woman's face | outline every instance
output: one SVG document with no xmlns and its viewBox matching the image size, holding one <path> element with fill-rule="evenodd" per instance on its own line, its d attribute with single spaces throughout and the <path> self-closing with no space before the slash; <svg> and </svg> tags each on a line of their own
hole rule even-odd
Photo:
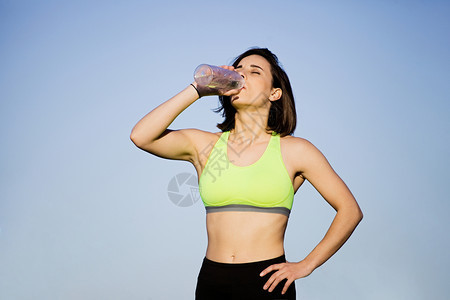
<svg viewBox="0 0 450 300">
<path fill-rule="evenodd" d="M 242 59 L 234 69 L 243 76 L 245 80 L 244 88 L 240 92 L 240 93 L 231 97 L 231 100 L 234 107 L 251 106 L 256 106 L 258 107 L 268 105 L 270 100 L 278 100 L 270 98 L 273 93 L 271 67 L 268 61 L 260 55 L 251 55 Z"/>
</svg>

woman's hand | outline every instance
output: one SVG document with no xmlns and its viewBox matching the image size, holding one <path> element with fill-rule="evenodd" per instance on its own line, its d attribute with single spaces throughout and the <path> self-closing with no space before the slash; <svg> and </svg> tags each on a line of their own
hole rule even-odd
<svg viewBox="0 0 450 300">
<path fill-rule="evenodd" d="M 238 94 L 241 90 L 242 89 L 235 89 L 227 91 L 224 91 L 220 89 L 207 87 L 208 86 L 204 86 L 198 85 L 195 81 L 193 84 L 197 89 L 200 95 L 201 96 L 199 97 L 216 95 L 221 96 L 230 96 Z M 234 71 L 234 67 L 230 66 L 222 65 L 221 68 L 227 69 L 233 71 Z"/>
<path fill-rule="evenodd" d="M 308 266 L 305 261 L 301 261 L 297 263 L 291 263 L 289 262 L 271 265 L 261 272 L 260 275 L 262 277 L 271 272 L 275 270 L 279 270 L 277 272 L 273 273 L 264 286 L 264 290 L 269 290 L 267 291 L 272 292 L 275 288 L 282 280 L 287 279 L 287 281 L 283 287 L 282 294 L 285 294 L 292 282 L 300 278 L 306 277 L 312 273 L 313 269 Z"/>
<path fill-rule="evenodd" d="M 236 89 L 230 90 L 226 92 L 221 94 L 223 96 L 230 96 L 234 95 L 239 94 L 239 93 L 242 89 L 242 88 L 240 89 Z M 235 71 L 235 68 L 232 66 L 228 66 L 224 65 L 219 67 L 224 68 L 229 70 L 234 71 Z"/>
</svg>

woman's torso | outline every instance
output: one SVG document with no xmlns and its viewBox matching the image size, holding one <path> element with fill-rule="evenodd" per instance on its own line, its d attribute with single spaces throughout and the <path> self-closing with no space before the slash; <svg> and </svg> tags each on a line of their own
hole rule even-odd
<svg viewBox="0 0 450 300">
<path fill-rule="evenodd" d="M 288 216 L 283 214 L 251 211 L 218 211 L 220 212 L 207 213 L 206 220 L 208 239 L 207 258 L 214 261 L 229 263 L 237 263 L 257 261 L 273 258 L 284 254 L 284 236 L 288 221 Z M 250 166 L 261 160 L 271 140 L 271 135 L 267 133 L 267 137 L 258 142 L 251 145 L 233 142 L 230 138 L 226 143 L 226 158 L 237 168 Z M 200 178 L 213 148 L 223 133 L 201 133 L 196 140 L 198 151 L 198 155 L 194 165 Z M 277 150 L 281 152 L 283 170 L 287 173 L 290 187 L 295 192 L 303 182 L 303 178 L 297 174 L 292 163 L 292 151 L 289 140 L 294 138 L 288 136 L 279 139 L 280 146 Z"/>
</svg>

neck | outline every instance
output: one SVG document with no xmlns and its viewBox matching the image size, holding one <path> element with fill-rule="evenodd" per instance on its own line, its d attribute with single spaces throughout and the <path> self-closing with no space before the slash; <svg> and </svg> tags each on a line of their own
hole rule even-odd
<svg viewBox="0 0 450 300">
<path fill-rule="evenodd" d="M 267 139 L 267 135 L 271 133 L 266 131 L 267 124 L 269 112 L 270 111 L 266 109 L 256 108 L 252 108 L 254 109 L 238 110 L 235 115 L 235 126 L 233 130 L 231 130 L 231 135 L 233 136 L 232 140 L 240 140 L 250 144 L 256 142 Z"/>
</svg>

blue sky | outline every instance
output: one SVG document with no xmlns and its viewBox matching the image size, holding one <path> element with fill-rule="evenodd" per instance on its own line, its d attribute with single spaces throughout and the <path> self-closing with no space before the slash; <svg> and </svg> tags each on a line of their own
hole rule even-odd
<svg viewBox="0 0 450 300">
<path fill-rule="evenodd" d="M 267 47 L 277 54 L 290 78 L 296 100 L 298 123 L 295 136 L 307 138 L 321 150 L 352 191 L 364 212 L 364 220 L 339 252 L 307 278 L 296 281 L 298 298 L 306 299 L 445 299 L 450 292 L 447 282 L 450 274 L 447 170 L 449 166 L 449 24 L 450 4 L 446 1 L 231 1 L 223 2 L 201 1 L 156 3 L 152 1 L 0 1 L 0 130 L 2 141 L 0 166 L 0 299 L 193 299 L 196 279 L 206 248 L 205 212 L 200 200 L 185 208 L 173 204 L 168 197 L 168 183 L 180 173 L 195 174 L 194 168 L 186 162 L 164 160 L 138 150 L 129 140 L 130 130 L 142 116 L 192 82 L 194 68 L 201 63 L 229 64 L 234 57 L 253 46 Z M 304 184 L 296 194 L 286 236 L 286 256 L 289 261 L 299 261 L 309 253 L 324 235 L 334 216 L 334 211 L 309 184 Z M 170 128 L 197 128 L 213 131 L 222 118 L 211 110 L 217 106 L 217 97 L 206 97 L 193 104 L 174 121 Z"/>
</svg>

